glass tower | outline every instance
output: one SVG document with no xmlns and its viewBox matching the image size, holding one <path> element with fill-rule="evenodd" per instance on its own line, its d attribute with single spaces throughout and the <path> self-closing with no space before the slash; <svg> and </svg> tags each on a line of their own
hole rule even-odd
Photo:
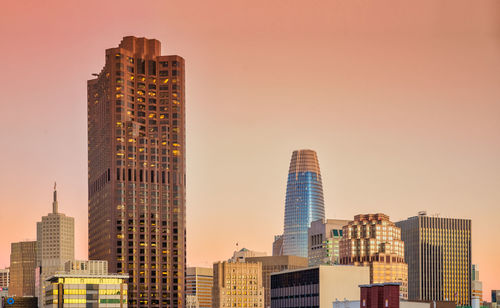
<svg viewBox="0 0 500 308">
<path fill-rule="evenodd" d="M 311 222 L 325 217 L 323 191 L 319 164 L 316 152 L 312 150 L 298 150 L 293 152 L 289 170 L 286 194 L 283 245 L 283 255 L 291 255 L 304 257 L 308 257 L 308 232 Z"/>
</svg>

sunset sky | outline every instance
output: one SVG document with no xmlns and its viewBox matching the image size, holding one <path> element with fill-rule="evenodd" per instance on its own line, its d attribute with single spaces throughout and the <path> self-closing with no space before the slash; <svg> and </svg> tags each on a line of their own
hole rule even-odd
<svg viewBox="0 0 500 308">
<path fill-rule="evenodd" d="M 396 221 L 415 215 L 421 210 L 444 217 L 471 218 L 473 227 L 473 263 L 478 263 L 486 300 L 491 300 L 489 289 L 500 289 L 499 233 L 500 203 L 500 0 L 421 0 L 233 1 L 28 1 L 6 1 L 0 13 L 1 154 L 0 159 L 0 269 L 9 265 L 10 242 L 36 238 L 36 221 L 51 211 L 52 185 L 57 179 L 60 211 L 76 218 L 76 257 L 87 259 L 87 148 L 86 81 L 102 69 L 106 48 L 116 47 L 125 35 L 154 38 L 162 42 L 162 54 L 178 54 L 186 59 L 187 151 L 187 251 L 189 265 L 210 266 L 215 261 L 230 258 L 236 246 L 270 253 L 274 234 L 282 234 L 287 169 L 293 149 L 309 148 L 317 151 L 322 172 L 327 218 L 347 219 L 361 213 L 383 212 Z"/>
</svg>

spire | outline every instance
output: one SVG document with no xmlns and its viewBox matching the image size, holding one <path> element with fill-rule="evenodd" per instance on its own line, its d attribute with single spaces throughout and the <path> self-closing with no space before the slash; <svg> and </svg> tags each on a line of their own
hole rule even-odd
<svg viewBox="0 0 500 308">
<path fill-rule="evenodd" d="M 56 214 L 58 213 L 58 205 L 57 198 L 56 181 L 54 184 L 53 201 L 53 213 Z"/>
</svg>

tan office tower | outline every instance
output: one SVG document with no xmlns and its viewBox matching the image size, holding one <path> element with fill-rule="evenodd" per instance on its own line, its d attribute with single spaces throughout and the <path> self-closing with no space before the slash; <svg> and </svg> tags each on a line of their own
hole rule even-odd
<svg viewBox="0 0 500 308">
<path fill-rule="evenodd" d="M 188 267 L 186 273 L 186 295 L 190 295 L 196 298 L 192 303 L 196 303 L 197 307 L 204 308 L 212 308 L 212 298 L 213 276 L 213 268 L 193 267 Z"/>
<path fill-rule="evenodd" d="M 213 308 L 228 307 L 264 307 L 264 292 L 262 276 L 262 263 L 236 262 L 218 262 L 213 264 L 214 284 L 212 294 Z"/>
<path fill-rule="evenodd" d="M 8 288 L 9 286 L 10 279 L 9 268 L 5 268 L 7 269 L 0 269 L 0 288 Z"/>
<path fill-rule="evenodd" d="M 270 298 L 271 283 L 270 278 L 272 273 L 277 273 L 282 271 L 298 269 L 305 268 L 308 266 L 308 259 L 303 257 L 293 256 L 264 256 L 260 257 L 252 257 L 246 258 L 246 262 L 254 263 L 258 262 L 262 263 L 262 271 L 263 285 L 265 293 L 264 300 L 264 307 L 271 307 L 271 296 Z"/>
<path fill-rule="evenodd" d="M 158 40 L 125 36 L 118 47 L 107 49 L 105 65 L 96 78 L 88 81 L 88 115 L 89 259 L 108 260 L 110 272 L 129 274 L 129 307 L 183 307 L 186 256 L 185 225 L 185 92 L 184 59 L 176 55 L 162 56 Z"/>
<path fill-rule="evenodd" d="M 404 260 L 404 244 L 401 238 L 401 230 L 394 223 L 389 220 L 389 216 L 380 213 L 376 214 L 358 215 L 354 217 L 354 221 L 349 222 L 343 229 L 343 236 L 340 242 L 340 260 L 341 264 L 357 265 L 370 267 L 370 284 L 390 282 L 400 283 L 400 296 L 405 299 L 408 298 L 408 266 Z"/>
<path fill-rule="evenodd" d="M 414 300 L 439 301 L 447 300 L 456 302 L 458 306 L 471 306 L 471 219 L 458 219 L 427 216 L 426 212 L 420 212 L 417 216 L 411 217 L 396 224 L 402 230 L 402 238 L 405 244 L 405 259 L 408 264 L 409 292 L 409 299 Z"/>
<path fill-rule="evenodd" d="M 308 254 L 309 266 L 340 264 L 340 241 L 342 237 L 343 227 L 349 223 L 349 220 L 326 219 L 321 219 L 312 222 L 308 232 Z"/>
<path fill-rule="evenodd" d="M 25 242 L 11 243 L 10 268 L 10 275 L 9 296 L 26 297 L 35 297 L 35 279 L 36 257 L 36 251 L 37 241 L 27 241 Z"/>
<path fill-rule="evenodd" d="M 41 222 L 37 222 L 37 267 L 40 267 L 39 272 L 39 278 L 36 287 L 36 291 L 39 307 L 44 306 L 45 287 L 49 284 L 44 280 L 58 271 L 64 271 L 65 263 L 74 259 L 74 218 L 70 217 L 58 212 L 58 204 L 56 186 L 54 185 L 52 212 L 42 218 Z"/>
</svg>

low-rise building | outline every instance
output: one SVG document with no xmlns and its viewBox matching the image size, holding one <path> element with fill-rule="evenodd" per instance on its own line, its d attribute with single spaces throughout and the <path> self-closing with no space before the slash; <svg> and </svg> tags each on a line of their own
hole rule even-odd
<svg viewBox="0 0 500 308">
<path fill-rule="evenodd" d="M 359 285 L 368 284 L 370 280 L 370 271 L 368 267 L 351 266 L 343 265 L 322 265 L 303 269 L 285 271 L 271 274 L 271 307 L 276 308 L 309 307 L 330 308 L 333 302 L 341 300 L 355 300 L 359 299 Z"/>
</svg>

